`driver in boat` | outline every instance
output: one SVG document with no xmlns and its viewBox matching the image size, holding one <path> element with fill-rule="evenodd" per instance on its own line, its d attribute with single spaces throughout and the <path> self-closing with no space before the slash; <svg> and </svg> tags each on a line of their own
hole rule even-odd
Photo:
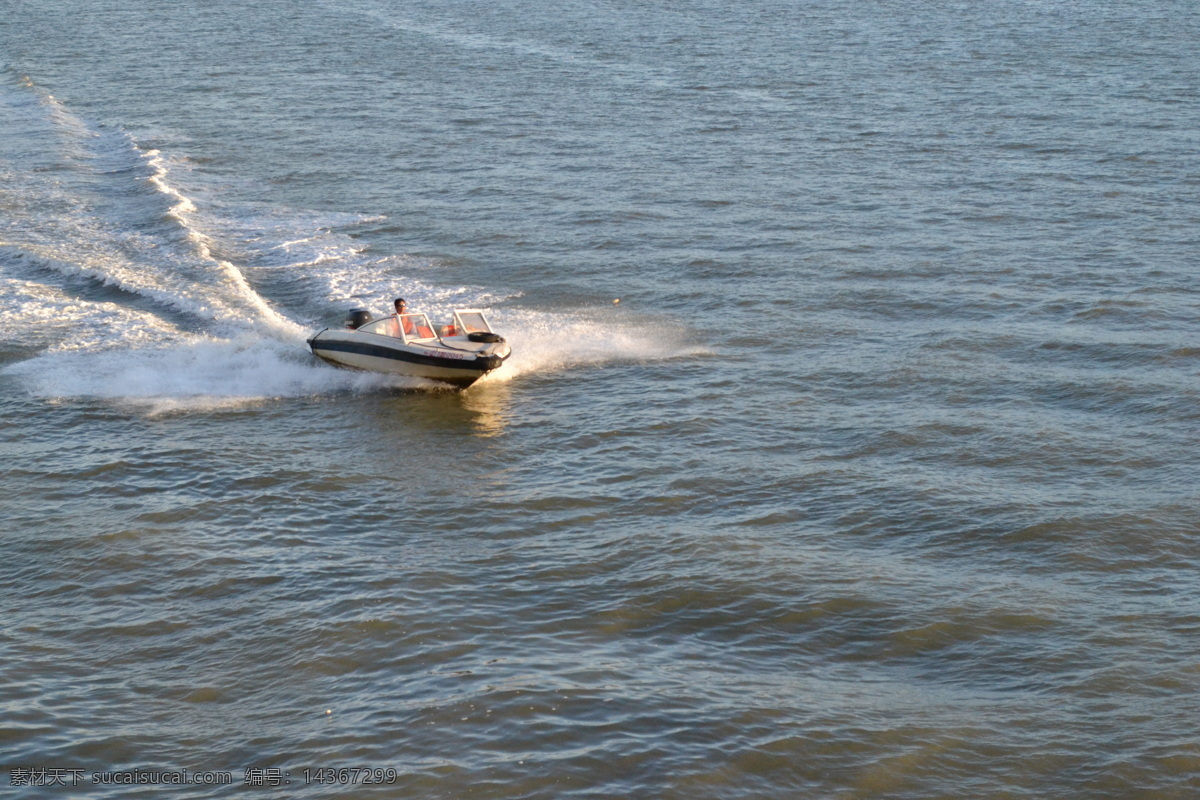
<svg viewBox="0 0 1200 800">
<path fill-rule="evenodd" d="M 390 332 L 393 337 L 400 338 L 400 324 L 403 323 L 404 333 L 410 336 L 414 335 L 414 324 L 412 318 L 402 317 L 406 312 L 406 301 L 402 298 L 395 298 L 394 305 L 396 319 L 390 327 Z"/>
</svg>

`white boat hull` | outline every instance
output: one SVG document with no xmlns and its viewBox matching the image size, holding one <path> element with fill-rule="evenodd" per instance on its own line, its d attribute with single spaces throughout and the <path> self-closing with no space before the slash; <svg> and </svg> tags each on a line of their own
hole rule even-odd
<svg viewBox="0 0 1200 800">
<path fill-rule="evenodd" d="M 346 329 L 325 329 L 307 340 L 313 354 L 332 364 L 349 368 L 434 380 L 465 388 L 501 366 L 511 352 L 504 341 L 484 343 L 470 341 L 465 337 L 429 342 L 403 342 L 396 338 Z"/>
</svg>

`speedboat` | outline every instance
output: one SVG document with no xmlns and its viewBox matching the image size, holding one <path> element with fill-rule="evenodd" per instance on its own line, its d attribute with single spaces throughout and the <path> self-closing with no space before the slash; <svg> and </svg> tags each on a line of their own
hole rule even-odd
<svg viewBox="0 0 1200 800">
<path fill-rule="evenodd" d="M 349 312 L 343 329 L 327 328 L 313 335 L 307 342 L 314 355 L 337 366 L 434 380 L 465 388 L 501 366 L 512 352 L 504 338 L 494 332 L 482 311 L 475 309 L 454 310 L 451 322 L 434 329 L 425 313 L 406 313 L 373 319 L 367 310 L 356 309 Z"/>
</svg>

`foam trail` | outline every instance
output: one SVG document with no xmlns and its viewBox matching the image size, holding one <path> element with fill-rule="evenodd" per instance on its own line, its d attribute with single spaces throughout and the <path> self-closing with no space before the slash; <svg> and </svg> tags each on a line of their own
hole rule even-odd
<svg viewBox="0 0 1200 800">
<path fill-rule="evenodd" d="M 674 321 L 632 318 L 623 312 L 580 315 L 514 310 L 496 311 L 489 315 L 494 327 L 508 339 L 514 352 L 502 368 L 486 378 L 489 382 L 509 380 L 531 374 L 548 374 L 569 369 L 613 363 L 637 363 L 709 354 L 709 350 L 689 341 L 689 331 Z"/>
<path fill-rule="evenodd" d="M 96 251 L 89 256 L 82 256 L 68 244 L 50 245 L 27 244 L 21 247 L 0 239 L 0 255 L 11 261 L 18 261 L 64 275 L 76 275 L 92 278 L 107 286 L 112 286 L 154 300 L 164 307 L 185 313 L 198 319 L 235 325 L 243 321 L 243 316 L 210 297 L 196 297 L 194 292 L 182 292 L 177 289 L 163 287 L 150 280 L 137 262 L 130 262 L 117 253 L 104 252 L 98 244 Z"/>
<path fill-rule="evenodd" d="M 142 153 L 151 169 L 150 182 L 158 191 L 174 202 L 167 213 L 181 225 L 202 259 L 217 265 L 229 280 L 237 294 L 249 304 L 258 314 L 268 332 L 287 340 L 295 341 L 304 338 L 305 332 L 301 326 L 281 314 L 268 304 L 266 300 L 250 286 L 244 274 L 232 263 L 216 256 L 213 252 L 211 239 L 201 231 L 194 218 L 197 209 L 193 201 L 168 182 L 169 169 L 159 150 L 153 149 Z"/>
<path fill-rule="evenodd" d="M 48 353 L 3 369 L 3 373 L 19 378 L 32 395 L 49 400 L 89 399 L 107 401 L 156 414 L 174 411 L 202 412 L 242 407 L 279 399 L 345 392 L 365 392 L 396 388 L 429 388 L 431 382 L 327 368 L 297 354 L 293 348 L 274 340 L 249 336 L 236 341 L 202 337 L 174 347 Z"/>
<path fill-rule="evenodd" d="M 43 283 L 4 276 L 0 278 L 0 340 L 16 345 L 37 347 L 52 352 L 76 350 L 87 351 L 114 348 L 157 347 L 190 341 L 194 338 L 160 316 L 112 302 L 87 302 L 67 294 L 60 289 Z"/>
<path fill-rule="evenodd" d="M 234 329 L 250 326 L 270 336 L 295 343 L 302 341 L 305 329 L 273 307 L 251 284 L 238 266 L 217 254 L 218 246 L 203 228 L 203 219 L 196 202 L 171 180 L 171 160 L 157 149 L 144 149 L 126 132 L 118 128 L 93 128 L 25 76 L 13 80 L 11 74 L 7 86 L 0 82 L 0 110 L 12 112 L 8 120 L 0 120 L 0 133 L 14 125 L 6 139 L 19 149 L 6 170 L 0 145 L 0 172 L 6 172 L 0 187 L 0 205 L 8 219 L 0 245 L 40 262 L 43 268 L 69 275 L 83 275 L 153 300 L 175 310 Z M 54 179 L 26 165 L 44 160 L 62 170 Z"/>
</svg>

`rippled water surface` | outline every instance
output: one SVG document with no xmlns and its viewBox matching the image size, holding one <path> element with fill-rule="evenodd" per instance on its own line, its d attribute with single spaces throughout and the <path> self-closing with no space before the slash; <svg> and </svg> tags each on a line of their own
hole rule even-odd
<svg viewBox="0 0 1200 800">
<path fill-rule="evenodd" d="M 1200 9 L 1193 2 L 901 3 L 354 0 L 183 3 L 30 0 L 0 5 L 0 604 L 0 780 L 21 786 L 54 769 L 75 787 L 22 786 L 24 796 L 208 798 L 234 795 L 426 798 L 1191 798 L 1200 792 L 1200 563 L 1196 455 L 1200 439 L 1200 293 L 1195 282 L 1200 223 Z M 382 312 L 396 294 L 440 320 L 454 308 L 484 308 L 514 348 L 509 364 L 469 390 L 333 369 L 309 356 L 303 339 L 359 305 Z M 228 771 L 232 785 L 113 785 L 101 772 Z M 375 786 L 315 769 L 394 770 Z"/>
</svg>

